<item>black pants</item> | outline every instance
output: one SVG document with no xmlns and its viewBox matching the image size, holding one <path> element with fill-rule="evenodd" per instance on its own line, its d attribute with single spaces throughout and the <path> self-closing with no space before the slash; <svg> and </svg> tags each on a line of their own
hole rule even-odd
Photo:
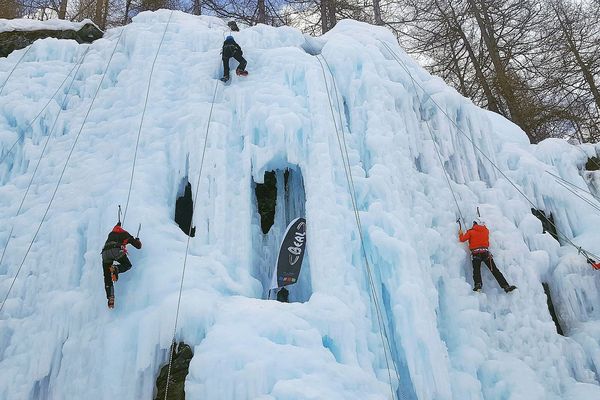
<svg viewBox="0 0 600 400">
<path fill-rule="evenodd" d="M 486 253 L 472 254 L 473 276 L 474 283 L 476 287 L 482 287 L 481 268 L 481 262 L 485 263 L 492 273 L 494 277 L 502 288 L 508 287 L 508 284 L 506 280 L 495 264 L 493 258 L 489 252 L 484 252 Z"/>
<path fill-rule="evenodd" d="M 238 51 L 234 53 L 233 58 L 239 62 L 239 66 L 236 68 L 244 71 L 247 64 L 247 62 Z M 222 57 L 223 64 L 224 68 L 224 76 L 229 76 L 230 74 L 230 70 L 229 63 L 230 57 Z"/>
<path fill-rule="evenodd" d="M 112 265 L 112 261 L 109 262 L 105 259 L 103 259 L 103 269 L 105 289 L 107 298 L 114 296 L 114 289 L 111 275 L 110 270 L 110 266 Z M 132 266 L 131 262 L 125 254 L 119 258 L 115 260 L 121 265 L 118 266 L 119 274 L 128 271 Z"/>
</svg>

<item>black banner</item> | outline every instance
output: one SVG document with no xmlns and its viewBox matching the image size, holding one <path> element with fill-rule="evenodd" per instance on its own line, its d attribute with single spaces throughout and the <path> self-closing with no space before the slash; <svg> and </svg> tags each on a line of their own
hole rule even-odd
<svg viewBox="0 0 600 400">
<path fill-rule="evenodd" d="M 306 222 L 304 218 L 297 218 L 291 222 L 288 226 L 278 254 L 275 273 L 273 279 L 272 288 L 280 287 L 296 283 L 298 280 L 306 246 Z"/>
</svg>

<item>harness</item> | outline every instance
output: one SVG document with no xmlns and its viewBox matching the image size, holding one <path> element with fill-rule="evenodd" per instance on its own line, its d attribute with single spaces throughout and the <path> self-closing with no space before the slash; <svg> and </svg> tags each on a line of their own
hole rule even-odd
<svg viewBox="0 0 600 400">
<path fill-rule="evenodd" d="M 127 254 L 127 250 L 126 247 L 127 241 L 123 242 L 125 243 L 121 243 L 114 241 L 108 241 L 110 242 L 106 242 L 102 250 L 102 252 L 103 252 L 110 249 L 119 249 L 125 253 L 123 254 Z"/>
<path fill-rule="evenodd" d="M 492 256 L 487 247 L 480 247 L 471 250 L 472 257 L 478 257 L 476 258 L 480 259 L 483 257 L 487 256 L 488 261 L 489 263 L 488 268 L 492 271 L 493 271 L 492 262 L 491 264 Z"/>
<path fill-rule="evenodd" d="M 480 248 L 471 249 L 471 254 L 474 255 L 482 255 L 486 253 L 489 253 L 489 251 L 487 247 L 478 247 Z"/>
</svg>

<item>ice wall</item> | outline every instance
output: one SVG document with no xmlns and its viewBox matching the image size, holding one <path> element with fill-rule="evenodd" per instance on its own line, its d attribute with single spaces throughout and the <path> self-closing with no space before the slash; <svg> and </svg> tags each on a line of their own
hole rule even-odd
<svg viewBox="0 0 600 400">
<path fill-rule="evenodd" d="M 323 38 L 305 38 L 298 30 L 260 25 L 233 34 L 247 57 L 250 75 L 224 86 L 216 79 L 221 75 L 220 46 L 228 30 L 223 20 L 162 11 L 139 14 L 129 26 L 112 30 L 91 46 L 50 39 L 36 42 L 12 75 L 0 97 L 0 173 L 0 245 L 10 239 L 0 270 L 0 297 L 15 282 L 0 317 L 0 399 L 148 398 L 173 336 L 187 237 L 172 220 L 181 177 L 188 176 L 194 192 L 196 236 L 190 241 L 176 337 L 195 347 L 185 390 L 190 398 L 221 399 L 592 399 L 600 397 L 599 277 L 572 248 L 547 236 L 512 182 L 540 209 L 552 212 L 561 231 L 577 244 L 599 254 L 597 211 L 561 187 L 546 170 L 585 188 L 582 164 L 598 150 L 592 146 L 575 147 L 557 139 L 531 146 L 518 128 L 497 115 L 481 110 L 422 69 L 399 48 L 392 34 L 383 28 L 343 20 Z M 309 226 L 306 265 L 309 301 L 286 304 L 266 300 L 258 259 L 277 252 L 275 236 L 260 246 L 253 182 L 260 182 L 266 170 L 283 170 L 291 165 L 301 174 L 302 193 L 288 209 L 304 212 Z M 492 253 L 508 280 L 520 288 L 507 296 L 484 271 L 484 292 L 473 294 L 468 251 L 456 240 L 456 208 L 435 149 L 437 148 L 466 221 L 471 220 L 478 205 L 492 233 Z M 134 232 L 141 221 L 143 250 L 129 252 L 134 265 L 116 284 L 116 310 L 106 309 L 99 251 L 116 218 L 116 206 L 125 202 L 132 191 L 123 227 Z M 548 282 L 567 337 L 558 336 L 547 308 L 542 282 Z M 340 145 L 347 152 L 365 244 L 362 248 Z M 26 254 L 80 129 L 80 134 L 51 208 L 26 258 Z M 5 80 L 24 50 L 0 61 L 0 83 Z M 48 146 L 18 216 L 17 211 L 48 136 Z M 70 80 L 52 97 L 76 62 L 86 55 L 69 91 Z M 150 73 L 164 32 L 153 73 L 144 121 L 139 127 Z M 382 341 L 376 302 L 389 337 Z M 367 277 L 365 257 L 373 271 L 374 293 Z M 278 230 L 293 216 L 279 214 Z M 130 180 L 138 135 L 139 144 L 131 188 Z M 394 361 L 398 373 L 388 370 L 386 359 Z M 21 134 L 14 151 L 4 157 Z"/>
</svg>

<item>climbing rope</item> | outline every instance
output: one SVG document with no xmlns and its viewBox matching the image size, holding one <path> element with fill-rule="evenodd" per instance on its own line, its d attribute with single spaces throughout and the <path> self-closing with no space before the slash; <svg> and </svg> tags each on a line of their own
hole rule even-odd
<svg viewBox="0 0 600 400">
<path fill-rule="evenodd" d="M 597 211 L 599 211 L 600 213 L 600 207 L 596 204 L 578 194 L 577 192 L 572 189 L 566 184 L 558 180 L 556 180 L 557 183 L 563 187 L 568 191 L 585 202 Z"/>
<path fill-rule="evenodd" d="M 50 209 L 63 178 L 65 172 L 76 145 L 82 132 L 86 122 L 106 75 L 123 33 L 124 29 L 120 33 L 114 48 L 111 54 L 106 67 L 104 71 L 100 82 L 95 92 L 89 107 L 86 113 L 81 126 L 77 133 L 60 175 L 59 179 L 55 187 L 41 220 L 20 264 L 3 301 L 0 307 L 0 312 L 1 312 L 10 293 L 33 245 L 40 231 L 44 221 Z"/>
<path fill-rule="evenodd" d="M 0 94 L 1 94 L 12 75 L 18 66 L 29 52 L 33 46 L 34 45 L 30 45 L 16 63 L 11 70 L 6 79 L 0 88 Z"/>
<path fill-rule="evenodd" d="M 384 351 L 384 357 L 387 368 L 391 394 L 393 399 L 397 397 L 394 391 L 391 373 L 392 367 L 400 385 L 400 376 L 394 361 L 389 359 L 392 355 L 392 349 L 387 330 L 379 302 L 376 288 L 371 267 L 366 252 L 365 240 L 364 239 L 362 225 L 356 199 L 356 193 L 349 158 L 347 146 L 344 137 L 341 113 L 339 106 L 339 93 L 334 85 L 335 92 L 338 98 L 338 111 L 341 127 L 338 128 L 332 100 L 324 66 L 318 54 L 316 57 L 321 67 L 330 109 L 342 158 L 346 178 L 350 193 L 351 201 L 361 244 L 361 248 L 366 268 L 371 295 L 375 307 L 379 331 L 379 333 Z M 331 69 L 327 63 L 327 67 L 335 86 L 335 80 Z M 389 358 L 386 349 L 386 343 L 390 356 Z M 321 56 L 326 63 L 326 59 L 321 55 Z M 342 132 L 340 135 L 340 128 Z"/>
<path fill-rule="evenodd" d="M 537 208 L 537 205 L 531 201 L 527 195 L 500 169 L 480 147 L 476 145 L 474 141 L 469 136 L 431 96 L 427 96 L 433 103 L 446 117 L 451 123 L 472 145 L 492 166 L 497 171 L 498 171 L 515 190 L 534 208 Z M 408 68 L 405 64 L 390 47 L 387 43 L 379 39 L 378 39 L 386 48 L 390 53 L 394 59 L 408 74 L 412 80 L 413 84 L 418 85 L 425 94 L 427 93 L 424 87 L 416 81 Z M 582 247 L 576 245 L 573 241 L 560 231 L 556 225 L 546 216 L 542 214 L 542 216 L 556 231 L 558 236 L 577 249 L 581 252 L 584 251 L 586 254 L 594 256 L 597 261 L 599 258 L 588 251 L 582 250 Z"/>
<path fill-rule="evenodd" d="M 26 198 L 28 194 L 46 150 L 48 144 L 62 110 L 65 108 L 69 94 L 74 83 L 78 72 L 90 47 L 89 46 L 76 66 L 78 66 L 74 74 L 70 84 L 66 92 L 53 124 L 47 136 L 28 185 L 15 215 L 16 218 L 20 213 Z M 0 264 L 1 266 L 14 229 L 14 225 L 13 223 L 1 256 L 0 257 Z M 67 77 L 67 78 L 73 70 L 73 68 Z M 63 82 L 63 84 L 66 80 L 66 77 Z M 58 93 L 59 88 L 55 94 Z"/>
<path fill-rule="evenodd" d="M 440 150 L 437 143 L 434 135 L 433 130 L 430 125 L 428 119 L 423 118 L 426 125 L 439 161 L 447 183 L 450 190 L 456 207 L 459 215 L 460 220 L 462 220 L 464 224 L 465 221 L 454 190 L 452 186 L 451 181 L 444 165 Z M 412 76 L 409 72 L 415 92 L 417 96 L 417 100 L 420 102 L 422 101 L 419 99 L 417 87 L 415 81 Z M 391 53 L 391 51 L 386 43 L 380 40 L 388 49 Z"/>
<path fill-rule="evenodd" d="M 123 224 L 126 217 L 131 196 L 138 151 L 139 145 L 143 124 L 148 102 L 149 96 L 155 65 L 166 34 L 168 28 L 173 14 L 173 10 L 171 10 L 167 23 L 164 30 L 156 53 L 152 64 L 148 83 L 145 98 L 142 114 L 138 131 L 137 136 L 135 148 L 132 168 L 128 192 L 125 208 L 123 215 Z"/>
<path fill-rule="evenodd" d="M 598 158 L 593 156 L 591 157 L 587 156 L 589 155 L 579 146 L 577 145 L 573 146 L 575 147 L 579 150 L 587 157 L 589 158 L 587 159 L 593 163 L 591 164 L 594 164 L 599 171 L 600 169 L 600 164 L 594 159 Z"/>
<path fill-rule="evenodd" d="M 600 199 L 588 190 L 580 187 L 574 184 L 555 174 L 549 171 L 545 171 L 552 176 L 557 180 L 559 180 L 567 184 L 572 187 L 592 196 L 592 197 L 600 202 Z"/>
<path fill-rule="evenodd" d="M 578 190 L 591 196 L 596 202 L 596 203 L 600 202 L 600 200 L 590 192 L 556 175 L 549 171 L 545 171 L 550 175 L 553 176 L 557 183 L 582 200 L 598 211 L 600 211 L 600 204 L 595 204 L 593 202 L 577 193 L 574 189 Z"/>
<path fill-rule="evenodd" d="M 74 65 L 61 83 L 56 90 L 52 96 L 40 111 L 27 125 L 22 132 L 11 146 L 7 152 L 0 158 L 0 165 L 5 159 L 12 151 L 18 143 L 20 141 L 24 138 L 26 132 L 35 122 L 41 115 L 54 99 L 75 69 L 79 70 L 81 64 L 90 48 L 89 46 L 84 53 L 81 59 L 76 63 Z M 59 111 L 59 114 L 62 110 L 62 107 Z"/>
<path fill-rule="evenodd" d="M 188 230 L 186 246 L 178 298 L 175 321 L 172 341 L 169 359 L 167 380 L 164 400 L 167 400 L 167 397 L 171 372 L 172 363 L 175 349 L 177 328 L 184 280 L 189 250 L 194 215 L 196 206 L 198 202 L 196 200 L 193 204 L 190 220 L 190 225 Z M 194 199 L 198 199 L 198 195 L 207 146 L 208 138 L 214 105 L 220 81 L 216 81 L 214 89 L 205 133 L 203 149 L 201 155 L 199 171 L 195 190 Z"/>
</svg>

